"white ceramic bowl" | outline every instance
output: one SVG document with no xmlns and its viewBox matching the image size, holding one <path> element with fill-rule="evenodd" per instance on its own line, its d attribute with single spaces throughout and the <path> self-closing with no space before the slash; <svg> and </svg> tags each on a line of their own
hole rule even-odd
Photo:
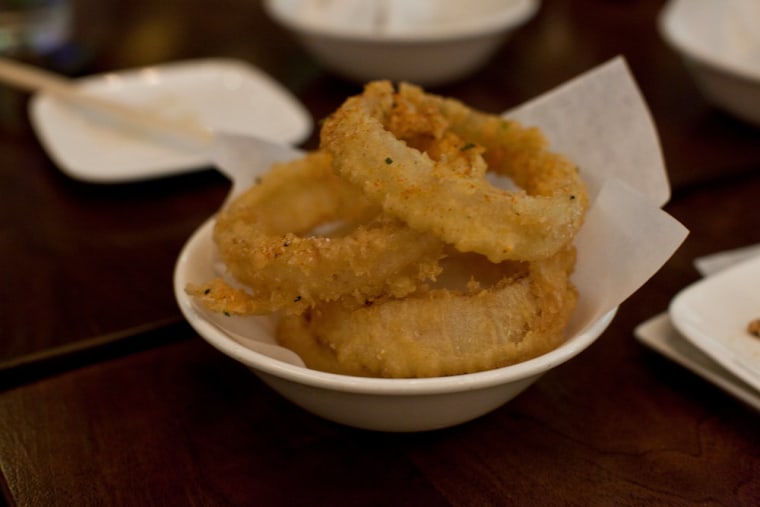
<svg viewBox="0 0 760 507">
<path fill-rule="evenodd" d="M 410 2 L 403 0 L 329 0 L 322 2 L 311 2 L 307 0 L 266 0 L 264 6 L 272 18 L 297 35 L 307 50 L 326 67 L 343 76 L 359 82 L 381 79 L 412 82 L 424 86 L 440 85 L 466 76 L 478 69 L 495 53 L 513 31 L 532 17 L 539 8 L 539 0 L 422 0 Z M 384 16 L 385 22 L 373 22 L 367 11 L 378 5 L 385 5 L 387 9 Z"/>
<path fill-rule="evenodd" d="M 760 125 L 760 60 L 757 56 L 760 52 L 760 3 L 755 0 L 734 0 L 718 2 L 714 0 L 670 0 L 659 16 L 659 28 L 663 39 L 682 56 L 694 78 L 706 97 L 717 106 L 743 120 Z"/>
<path fill-rule="evenodd" d="M 289 355 L 276 347 L 272 334 L 272 322 L 268 317 L 236 318 L 211 315 L 196 307 L 184 291 L 185 284 L 210 279 L 214 276 L 214 258 L 212 237 L 213 220 L 208 220 L 188 241 L 178 259 L 174 279 L 174 290 L 180 308 L 187 320 L 206 341 L 221 352 L 247 366 L 262 380 L 287 399 L 307 410 L 324 418 L 347 425 L 365 429 L 395 432 L 423 431 L 448 427 L 474 419 L 499 407 L 519 394 L 546 372 L 570 359 L 591 345 L 609 325 L 616 311 L 612 310 L 598 321 L 551 352 L 519 364 L 483 372 L 456 376 L 418 379 L 385 379 L 353 377 L 315 371 L 289 361 Z"/>
</svg>

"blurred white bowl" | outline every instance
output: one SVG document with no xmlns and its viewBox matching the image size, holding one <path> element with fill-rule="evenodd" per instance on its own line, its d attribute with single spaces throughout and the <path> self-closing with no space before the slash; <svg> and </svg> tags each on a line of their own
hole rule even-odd
<svg viewBox="0 0 760 507">
<path fill-rule="evenodd" d="M 328 0 L 320 2 L 305 0 L 266 0 L 264 6 L 272 18 L 297 35 L 307 50 L 326 67 L 347 78 L 361 82 L 382 79 L 411 82 L 425 86 L 440 85 L 466 76 L 481 67 L 499 48 L 516 28 L 528 21 L 538 10 L 539 0 L 417 0 L 410 2 L 406 0 Z"/>
<path fill-rule="evenodd" d="M 272 336 L 273 322 L 269 317 L 226 317 L 208 313 L 196 306 L 183 290 L 188 282 L 210 279 L 215 275 L 212 237 L 213 219 L 205 223 L 188 241 L 178 259 L 174 277 L 175 296 L 186 319 L 206 341 L 221 352 L 247 366 L 263 381 L 286 398 L 305 409 L 326 419 L 358 428 L 394 432 L 424 431 L 447 427 L 466 422 L 496 409 L 522 392 L 546 372 L 564 363 L 591 345 L 608 326 L 615 314 L 613 310 L 554 350 L 541 356 L 515 365 L 478 373 L 446 377 L 415 379 L 385 379 L 356 377 L 326 373 L 306 368 L 290 357 L 287 350 L 277 347 Z"/>
<path fill-rule="evenodd" d="M 659 16 L 659 28 L 662 36 L 684 59 L 705 96 L 717 106 L 746 121 L 760 125 L 760 3 L 756 0 L 670 0 Z"/>
</svg>

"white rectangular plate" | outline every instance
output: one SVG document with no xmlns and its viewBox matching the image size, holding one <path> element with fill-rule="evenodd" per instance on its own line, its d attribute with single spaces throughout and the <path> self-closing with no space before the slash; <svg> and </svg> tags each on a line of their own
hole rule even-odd
<svg viewBox="0 0 760 507">
<path fill-rule="evenodd" d="M 275 142 L 298 143 L 312 133 L 313 119 L 300 103 L 282 86 L 260 70 L 243 62 L 227 59 L 205 59 L 173 63 L 87 77 L 77 80 L 75 84 L 88 93 L 138 108 L 142 108 L 171 119 L 185 121 L 208 129 L 258 137 Z M 100 183 L 115 183 L 159 177 L 205 168 L 211 163 L 208 149 L 169 143 L 155 136 L 131 134 L 107 122 L 97 121 L 85 111 L 44 92 L 35 95 L 30 103 L 30 115 L 33 126 L 43 146 L 59 168 L 73 178 Z"/>
</svg>

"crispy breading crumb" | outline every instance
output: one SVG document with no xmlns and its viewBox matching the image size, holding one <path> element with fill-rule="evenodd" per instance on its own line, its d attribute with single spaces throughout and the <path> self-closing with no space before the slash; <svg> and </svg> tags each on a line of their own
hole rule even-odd
<svg viewBox="0 0 760 507">
<path fill-rule="evenodd" d="M 760 318 L 758 318 L 753 320 L 748 324 L 747 329 L 748 333 L 756 337 L 760 337 Z"/>
</svg>

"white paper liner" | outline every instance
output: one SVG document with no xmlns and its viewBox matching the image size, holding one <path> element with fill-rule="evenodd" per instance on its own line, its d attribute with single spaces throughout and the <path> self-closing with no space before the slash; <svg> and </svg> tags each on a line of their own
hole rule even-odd
<svg viewBox="0 0 760 507">
<path fill-rule="evenodd" d="M 584 226 L 577 236 L 578 261 L 573 278 L 580 294 L 578 307 L 568 328 L 568 337 L 579 333 L 625 300 L 660 269 L 687 236 L 688 230 L 659 207 L 669 199 L 670 190 L 657 134 L 646 105 L 624 60 L 618 57 L 548 93 L 505 114 L 518 120 L 527 126 L 537 126 L 543 130 L 553 150 L 563 153 L 580 165 L 583 177 L 589 185 L 592 201 Z M 231 196 L 246 188 L 274 162 L 301 156 L 297 150 L 258 139 L 218 133 L 213 157 L 216 164 L 234 183 Z M 227 331 L 230 336 L 240 342 L 241 323 L 238 318 L 213 319 L 217 327 Z M 245 340 L 259 340 L 269 346 L 259 351 L 268 355 L 274 339 L 270 334 L 253 333 Z"/>
<path fill-rule="evenodd" d="M 606 181 L 618 178 L 660 206 L 664 205 L 670 198 L 670 187 L 656 129 L 644 100 L 623 58 L 618 57 L 504 114 L 527 125 L 539 126 L 550 142 L 552 150 L 563 154 L 578 165 L 592 197 L 596 195 Z"/>
</svg>

